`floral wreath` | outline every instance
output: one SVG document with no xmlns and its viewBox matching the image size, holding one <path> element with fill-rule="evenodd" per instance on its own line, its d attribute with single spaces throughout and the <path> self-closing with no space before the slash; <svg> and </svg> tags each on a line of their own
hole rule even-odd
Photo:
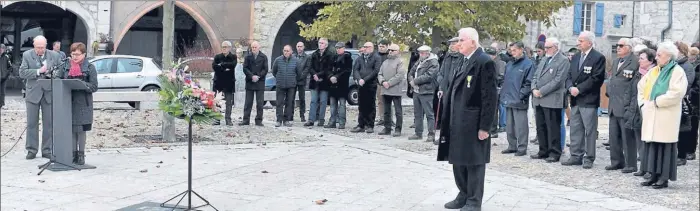
<svg viewBox="0 0 700 211">
<path fill-rule="evenodd" d="M 159 106 L 161 110 L 174 117 L 184 119 L 189 122 L 191 118 L 194 122 L 192 123 L 199 123 L 210 124 L 223 118 L 222 114 L 218 111 L 221 107 L 223 94 L 219 93 L 217 94 L 200 86 L 199 80 L 193 79 L 191 74 L 187 70 L 189 67 L 185 64 L 191 61 L 198 60 L 213 60 L 213 58 L 205 57 L 199 57 L 183 60 L 179 59 L 177 63 L 172 64 L 173 68 L 170 70 L 166 70 L 157 78 L 161 84 Z"/>
</svg>

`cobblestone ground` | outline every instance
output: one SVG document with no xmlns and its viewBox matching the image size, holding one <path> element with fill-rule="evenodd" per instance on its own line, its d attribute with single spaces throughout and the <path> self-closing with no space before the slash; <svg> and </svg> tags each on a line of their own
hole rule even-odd
<svg viewBox="0 0 700 211">
<path fill-rule="evenodd" d="M 593 169 L 585 170 L 578 167 L 566 167 L 559 164 L 548 164 L 542 161 L 500 154 L 506 146 L 505 134 L 501 133 L 499 138 L 493 140 L 491 163 L 487 168 L 555 184 L 607 194 L 638 202 L 653 204 L 681 210 L 698 210 L 698 197 L 699 184 L 698 173 L 699 165 L 697 160 L 688 162 L 688 165 L 679 167 L 679 180 L 671 183 L 669 189 L 657 190 L 640 187 L 641 178 L 623 174 L 618 171 L 604 171 L 604 166 L 609 164 L 609 153 L 602 145 L 598 145 L 597 158 Z M 171 144 L 157 143 L 160 127 L 160 114 L 154 111 L 112 110 L 97 110 L 95 114 L 96 118 L 95 132 L 89 132 L 90 148 L 97 149 L 112 147 L 147 146 L 167 146 Z M 255 143 L 259 145 L 270 142 L 311 142 L 320 141 L 322 134 L 305 133 L 301 136 L 290 135 L 304 123 L 299 122 L 298 111 L 295 111 L 295 122 L 293 127 L 276 130 L 269 130 L 275 119 L 274 115 L 275 109 L 267 108 L 264 113 L 266 127 L 248 126 L 244 127 L 210 126 L 197 126 L 196 135 L 203 137 L 199 144 L 220 144 Z M 404 128 L 402 137 L 379 136 L 375 134 L 383 127 L 377 126 L 374 134 L 361 133 L 357 134 L 348 132 L 357 124 L 357 106 L 348 106 L 346 127 L 344 130 L 315 127 L 309 128 L 315 131 L 333 134 L 358 140 L 372 141 L 403 150 L 434 156 L 437 148 L 431 144 L 420 141 L 410 141 L 406 138 L 413 133 L 413 129 L 408 127 L 413 123 L 413 107 L 404 107 Z M 8 107 L 2 114 L 2 152 L 6 151 L 14 142 L 23 127 L 25 119 L 21 110 L 24 106 L 18 102 L 10 102 Z M 607 139 L 607 117 L 601 117 L 599 121 L 599 144 Z M 233 118 L 240 120 L 242 115 L 242 104 L 238 103 L 233 112 Z M 184 122 L 179 121 L 177 135 L 187 134 Z M 105 104 L 96 107 L 125 108 L 124 105 Z M 530 144 L 528 154 L 536 153 L 537 145 Z M 22 150 L 24 142 L 20 141 L 15 150 Z M 139 139 L 128 138 L 139 135 L 146 138 Z M 531 128 L 530 136 L 534 138 L 535 130 Z"/>
</svg>

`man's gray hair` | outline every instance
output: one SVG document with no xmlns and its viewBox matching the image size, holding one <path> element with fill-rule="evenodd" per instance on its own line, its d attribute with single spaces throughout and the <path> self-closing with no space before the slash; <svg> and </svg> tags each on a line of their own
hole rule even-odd
<svg viewBox="0 0 700 211">
<path fill-rule="evenodd" d="M 561 49 L 560 48 L 561 43 L 560 42 L 558 39 L 559 38 L 553 37 L 549 37 L 551 38 L 547 38 L 546 37 L 545 42 L 549 42 L 552 43 L 553 46 L 556 47 L 557 50 Z"/>
<path fill-rule="evenodd" d="M 674 43 L 670 41 L 666 41 L 659 44 L 658 43 L 657 50 L 657 54 L 663 52 L 665 52 L 671 55 L 671 59 L 675 60 L 676 59 L 677 59 L 679 54 L 679 50 L 678 49 Z"/>
<path fill-rule="evenodd" d="M 37 35 L 39 36 L 35 36 L 33 39 L 33 42 L 36 42 L 41 40 L 42 41 L 47 42 L 47 40 L 44 36 L 40 35 Z"/>
<path fill-rule="evenodd" d="M 587 41 L 591 42 L 592 46 L 596 45 L 595 44 L 595 34 L 593 32 L 589 31 L 582 31 L 580 34 L 580 36 L 584 37 Z"/>
<path fill-rule="evenodd" d="M 618 40 L 620 41 L 631 48 L 636 44 L 632 42 L 631 39 L 627 38 L 622 38 Z"/>
<path fill-rule="evenodd" d="M 223 41 L 221 45 L 224 46 L 232 47 L 232 43 L 229 41 Z"/>
<path fill-rule="evenodd" d="M 476 29 L 469 27 L 466 28 L 462 28 L 457 32 L 461 35 L 463 33 L 469 38 L 476 41 L 476 46 L 481 48 L 478 31 Z"/>
<path fill-rule="evenodd" d="M 319 41 L 323 40 L 327 42 L 328 42 L 328 39 L 323 37 L 319 39 Z"/>
</svg>

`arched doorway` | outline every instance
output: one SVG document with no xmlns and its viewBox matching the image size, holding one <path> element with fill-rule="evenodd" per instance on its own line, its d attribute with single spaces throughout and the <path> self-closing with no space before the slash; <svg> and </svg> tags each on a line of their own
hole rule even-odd
<svg viewBox="0 0 700 211">
<path fill-rule="evenodd" d="M 21 62 L 21 55 L 25 51 L 33 48 L 33 38 L 39 35 L 45 36 L 48 40 L 48 44 L 47 48 L 51 49 L 51 43 L 58 41 L 62 42 L 60 50 L 68 54 L 70 44 L 76 42 L 82 42 L 88 44 L 90 36 L 88 28 L 84 19 L 77 14 L 72 12 L 70 8 L 64 9 L 52 3 L 37 1 L 19 1 L 17 2 L 11 2 L 7 5 L 2 5 L 0 20 L 0 42 L 7 46 L 9 52 L 16 67 L 17 68 Z M 8 81 L 8 89 L 16 89 L 22 86 L 19 80 Z"/>
<path fill-rule="evenodd" d="M 162 33 L 163 7 L 159 6 L 147 12 L 132 24 L 128 30 L 122 37 L 118 39 L 116 54 L 135 55 L 153 58 L 160 63 L 162 52 Z M 193 16 L 178 6 L 175 6 L 175 37 L 174 56 L 177 58 L 182 57 L 213 56 L 216 52 L 213 51 L 212 44 L 207 34 L 203 28 Z"/>
<path fill-rule="evenodd" d="M 305 43 L 306 50 L 318 49 L 318 45 L 316 40 L 310 40 L 308 41 L 299 35 L 300 31 L 297 21 L 300 21 L 307 24 L 312 23 L 315 18 L 317 18 L 318 11 L 329 4 L 326 3 L 311 3 L 309 4 L 304 4 L 300 6 L 290 14 L 284 21 L 276 33 L 276 34 L 270 58 L 273 59 L 281 55 L 284 45 L 290 45 L 294 46 L 297 42 L 301 41 Z"/>
</svg>

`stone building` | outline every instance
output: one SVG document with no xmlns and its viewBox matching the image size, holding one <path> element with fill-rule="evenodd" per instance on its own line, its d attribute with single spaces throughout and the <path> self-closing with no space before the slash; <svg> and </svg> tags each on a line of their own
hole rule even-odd
<svg viewBox="0 0 700 211">
<path fill-rule="evenodd" d="M 564 8 L 553 14 L 556 25 L 548 28 L 536 22 L 528 23 L 527 34 L 524 39 L 527 45 L 534 46 L 539 35 L 543 34 L 547 37 L 556 37 L 561 40 L 563 51 L 575 47 L 578 33 L 583 30 L 593 31 L 597 37 L 595 46 L 598 50 L 609 57 L 613 55 L 614 46 L 620 38 L 629 37 L 642 37 L 658 42 L 661 38 L 661 33 L 669 24 L 669 1 L 613 1 L 587 2 L 575 1 L 574 5 L 568 8 Z M 699 20 L 700 6 L 700 1 L 672 1 L 672 25 L 665 35 L 663 40 L 682 41 L 687 43 L 700 42 Z"/>
</svg>

